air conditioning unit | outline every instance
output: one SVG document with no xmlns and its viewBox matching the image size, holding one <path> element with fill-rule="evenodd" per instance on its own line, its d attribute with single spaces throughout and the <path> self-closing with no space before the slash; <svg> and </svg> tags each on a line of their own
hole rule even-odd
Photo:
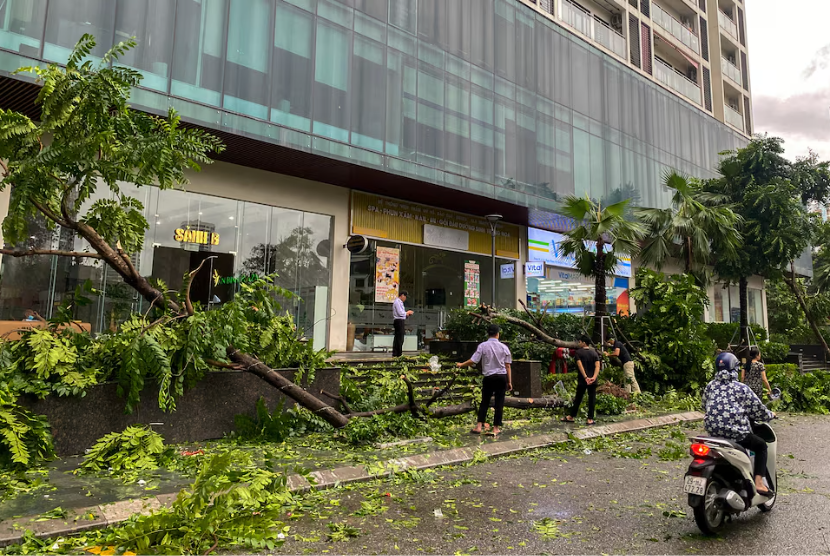
<svg viewBox="0 0 830 556">
<path fill-rule="evenodd" d="M 623 19 L 622 14 L 618 13 L 613 13 L 611 17 L 610 23 L 613 28 L 617 30 L 621 30 L 623 25 Z"/>
</svg>

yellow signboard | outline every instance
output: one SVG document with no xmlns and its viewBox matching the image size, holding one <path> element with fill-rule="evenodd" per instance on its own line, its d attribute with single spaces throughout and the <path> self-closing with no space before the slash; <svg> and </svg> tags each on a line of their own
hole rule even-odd
<svg viewBox="0 0 830 556">
<path fill-rule="evenodd" d="M 220 235 L 217 233 L 198 230 L 183 229 L 179 228 L 174 231 L 174 241 L 185 243 L 190 243 L 204 245 L 219 245 Z"/>
<path fill-rule="evenodd" d="M 385 240 L 416 244 L 426 244 L 438 247 L 444 246 L 452 249 L 485 255 L 491 255 L 492 239 L 489 223 L 484 218 L 355 191 L 352 194 L 352 212 L 351 233 Z M 496 232 L 496 255 L 505 258 L 519 259 L 520 228 L 514 224 L 499 223 Z M 429 232 L 427 236 L 433 241 L 447 243 L 425 243 L 425 226 Z M 442 235 L 439 229 L 445 229 L 447 233 Z"/>
</svg>

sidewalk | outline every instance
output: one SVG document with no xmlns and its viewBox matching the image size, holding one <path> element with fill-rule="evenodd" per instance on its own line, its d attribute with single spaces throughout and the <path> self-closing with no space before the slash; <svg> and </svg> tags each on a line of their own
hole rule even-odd
<svg viewBox="0 0 830 556">
<path fill-rule="evenodd" d="M 569 441 L 569 432 L 556 432 L 518 438 L 483 441 L 466 447 L 436 451 L 380 461 L 371 465 L 356 465 L 317 470 L 310 473 L 309 477 L 315 482 L 313 486 L 304 476 L 297 474 L 290 475 L 287 480 L 290 491 L 298 492 L 306 491 L 312 488 L 325 489 L 340 484 L 371 480 L 408 469 L 422 469 L 469 462 L 482 452 L 488 457 L 501 456 L 549 446 Z M 181 486 L 174 481 L 168 485 L 176 491 L 103 504 L 69 509 L 65 518 L 43 520 L 40 515 L 0 521 L 0 548 L 20 541 L 26 530 L 31 530 L 37 537 L 46 538 L 69 535 L 87 530 L 103 528 L 121 523 L 136 513 L 147 513 L 173 503 Z M 704 417 L 698 412 L 687 412 L 619 422 L 582 429 L 570 429 L 573 437 L 580 440 L 700 420 Z"/>
</svg>

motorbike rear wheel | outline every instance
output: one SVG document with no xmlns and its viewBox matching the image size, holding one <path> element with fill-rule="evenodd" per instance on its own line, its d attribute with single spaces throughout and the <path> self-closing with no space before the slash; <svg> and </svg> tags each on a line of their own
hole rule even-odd
<svg viewBox="0 0 830 556">
<path fill-rule="evenodd" d="M 708 483 L 704 494 L 702 503 L 694 508 L 694 515 L 695 521 L 701 531 L 705 534 L 714 535 L 723 524 L 725 520 L 725 511 L 718 499 L 718 494 L 722 487 L 721 483 L 717 479 L 711 478 Z"/>
<path fill-rule="evenodd" d="M 777 470 L 776 472 L 775 483 L 775 487 L 774 489 L 776 493 L 773 497 L 769 498 L 766 502 L 758 505 L 759 510 L 765 513 L 770 512 L 775 504 L 777 497 L 778 480 L 777 479 Z"/>
</svg>

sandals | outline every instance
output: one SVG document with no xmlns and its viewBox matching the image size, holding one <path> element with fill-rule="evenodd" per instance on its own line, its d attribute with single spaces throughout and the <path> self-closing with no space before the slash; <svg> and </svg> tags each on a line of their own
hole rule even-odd
<svg viewBox="0 0 830 556">
<path fill-rule="evenodd" d="M 476 435 L 481 435 L 483 431 L 479 430 L 480 431 L 476 431 L 475 429 L 473 429 L 469 431 L 469 434 Z"/>
<path fill-rule="evenodd" d="M 561 422 L 572 423 L 576 422 L 574 421 L 576 420 L 572 417 L 568 416 L 565 416 L 560 419 Z"/>
<path fill-rule="evenodd" d="M 596 425 L 596 421 L 595 420 L 591 420 L 591 421 L 586 422 L 587 426 L 592 426 Z"/>
</svg>

